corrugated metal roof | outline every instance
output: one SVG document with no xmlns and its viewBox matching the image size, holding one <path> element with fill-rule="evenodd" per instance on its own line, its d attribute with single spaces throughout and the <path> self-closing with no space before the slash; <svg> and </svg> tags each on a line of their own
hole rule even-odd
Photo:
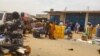
<svg viewBox="0 0 100 56">
<path fill-rule="evenodd" d="M 99 11 L 43 11 L 46 13 L 87 13 L 85 12 L 94 13 L 100 13 L 100 9 Z"/>
<path fill-rule="evenodd" d="M 38 14 L 37 13 L 36 18 L 47 18 L 47 14 Z"/>
</svg>

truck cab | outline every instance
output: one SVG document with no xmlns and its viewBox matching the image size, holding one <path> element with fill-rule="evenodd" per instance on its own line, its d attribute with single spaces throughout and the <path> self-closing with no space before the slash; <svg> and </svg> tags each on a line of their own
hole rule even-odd
<svg viewBox="0 0 100 56">
<path fill-rule="evenodd" d="M 0 12 L 0 25 L 2 25 L 6 23 L 7 22 L 11 21 L 12 19 L 12 13 L 7 12 L 3 11 L 4 12 Z"/>
</svg>

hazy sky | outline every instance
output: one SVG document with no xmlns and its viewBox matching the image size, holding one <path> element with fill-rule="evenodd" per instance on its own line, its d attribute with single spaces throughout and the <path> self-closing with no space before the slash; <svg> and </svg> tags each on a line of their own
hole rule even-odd
<svg viewBox="0 0 100 56">
<path fill-rule="evenodd" d="M 43 11 L 46 11 L 52 8 L 54 8 L 56 10 L 64 10 L 66 6 L 67 8 L 67 10 L 86 10 L 86 7 L 89 6 L 90 6 L 90 10 L 100 10 L 100 0 L 0 0 L 0 11 L 12 11 L 10 12 L 15 11 L 19 11 L 19 12 L 23 11 L 31 14 L 35 14 L 34 15 L 38 13 L 39 15 L 39 13 L 43 13 Z"/>
</svg>

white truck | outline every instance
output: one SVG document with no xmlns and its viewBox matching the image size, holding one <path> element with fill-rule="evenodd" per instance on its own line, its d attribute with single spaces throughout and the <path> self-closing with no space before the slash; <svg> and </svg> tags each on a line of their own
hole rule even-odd
<svg viewBox="0 0 100 56">
<path fill-rule="evenodd" d="M 0 25 L 4 25 L 3 24 L 8 22 L 12 20 L 12 13 L 6 12 L 7 11 L 4 11 L 0 12 Z"/>
</svg>

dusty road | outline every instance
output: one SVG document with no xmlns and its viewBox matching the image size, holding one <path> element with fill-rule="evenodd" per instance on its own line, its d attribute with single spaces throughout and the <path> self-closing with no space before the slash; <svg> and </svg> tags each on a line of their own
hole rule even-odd
<svg viewBox="0 0 100 56">
<path fill-rule="evenodd" d="M 97 50 L 100 49 L 100 46 L 96 45 L 87 44 L 85 43 L 81 43 L 73 41 L 71 41 L 64 39 L 60 40 L 62 39 L 56 40 L 43 39 L 39 39 L 33 38 L 31 34 L 30 33 L 26 39 L 25 44 L 26 45 L 32 46 L 31 47 L 32 51 L 30 56 L 100 56 L 100 54 L 98 54 Z M 72 47 L 73 51 L 68 49 L 71 49 Z M 74 36 L 76 39 L 77 37 L 76 35 L 76 37 Z"/>
</svg>

